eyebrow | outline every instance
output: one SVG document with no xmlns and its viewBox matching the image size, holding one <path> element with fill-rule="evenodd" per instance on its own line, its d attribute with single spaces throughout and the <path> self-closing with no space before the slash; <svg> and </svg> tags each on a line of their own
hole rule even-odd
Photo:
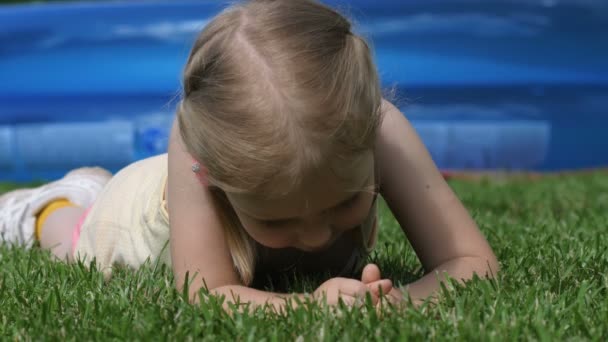
<svg viewBox="0 0 608 342">
<path fill-rule="evenodd" d="M 335 209 L 355 199 L 363 190 L 366 184 L 372 176 L 371 174 L 370 176 L 366 177 L 363 185 L 359 187 L 359 190 L 354 190 L 355 193 L 344 200 L 341 201 L 335 205 L 322 211 L 327 211 Z M 293 220 L 297 220 L 297 217 L 279 218 L 260 218 L 253 215 L 239 208 L 243 212 L 254 220 L 270 222 L 288 222 Z"/>
</svg>

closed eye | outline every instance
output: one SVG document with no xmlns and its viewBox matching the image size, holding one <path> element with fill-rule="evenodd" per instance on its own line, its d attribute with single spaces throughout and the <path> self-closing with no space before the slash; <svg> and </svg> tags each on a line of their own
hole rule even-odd
<svg viewBox="0 0 608 342">
<path fill-rule="evenodd" d="M 260 223 L 270 228 L 275 228 L 282 227 L 291 223 L 295 222 L 297 220 L 294 218 L 288 218 L 290 219 L 270 220 L 259 220 Z M 359 198 L 360 193 L 357 194 L 335 206 L 335 207 L 330 210 L 334 211 L 338 211 L 347 210 L 353 207 L 356 203 Z"/>
<path fill-rule="evenodd" d="M 345 201 L 344 201 L 335 207 L 334 206 L 334 210 L 346 210 L 351 208 L 356 203 L 359 198 L 359 193 L 358 193 L 353 196 Z"/>
</svg>

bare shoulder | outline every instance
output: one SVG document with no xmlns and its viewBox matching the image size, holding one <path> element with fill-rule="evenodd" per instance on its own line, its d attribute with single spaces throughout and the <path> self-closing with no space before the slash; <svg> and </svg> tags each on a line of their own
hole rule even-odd
<svg viewBox="0 0 608 342">
<path fill-rule="evenodd" d="M 426 148 L 412 125 L 405 115 L 396 107 L 388 101 L 383 98 L 382 105 L 382 109 L 384 117 L 379 129 L 376 148 L 376 157 L 379 164 L 381 181 L 385 187 L 396 184 L 385 184 L 386 181 L 391 182 L 398 180 L 403 181 L 412 178 L 411 181 L 416 181 L 425 180 L 425 186 L 442 185 L 445 183 L 441 174 L 432 160 Z"/>
<path fill-rule="evenodd" d="M 467 211 L 445 180 L 438 169 L 425 146 L 409 121 L 403 113 L 388 101 L 383 100 L 384 119 L 379 129 L 376 146 L 376 157 L 380 179 L 381 192 L 392 212 L 417 253 L 426 270 L 431 269 L 449 260 L 463 256 L 482 255 L 492 255 L 492 251 Z"/>
<path fill-rule="evenodd" d="M 209 189 L 201 184 L 191 171 L 192 160 L 181 138 L 176 119 L 171 131 L 168 154 L 168 171 L 167 200 L 170 219 L 170 242 L 173 268 L 177 284 L 180 288 L 187 271 L 190 275 L 199 274 L 191 286 L 191 292 L 198 290 L 202 285 L 202 277 L 210 289 L 220 286 L 240 283 L 232 265 L 231 257 L 226 244 L 217 206 Z"/>
<path fill-rule="evenodd" d="M 167 202 L 171 211 L 176 210 L 179 212 L 183 211 L 186 212 L 185 208 L 192 207 L 196 208 L 195 212 L 200 213 L 214 209 L 210 206 L 208 190 L 200 184 L 198 180 L 194 175 L 191 168 L 193 161 L 182 140 L 179 131 L 176 119 L 172 127 L 169 140 L 168 157 L 168 167 Z M 192 216 L 187 214 L 186 216 Z"/>
</svg>

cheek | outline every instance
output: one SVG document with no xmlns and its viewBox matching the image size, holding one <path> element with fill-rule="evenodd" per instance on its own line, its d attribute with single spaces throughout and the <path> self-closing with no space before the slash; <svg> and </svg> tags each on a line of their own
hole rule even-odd
<svg viewBox="0 0 608 342">
<path fill-rule="evenodd" d="M 362 224 L 369 215 L 373 200 L 373 194 L 365 194 L 365 197 L 362 199 L 354 206 L 348 210 L 344 210 L 340 212 L 335 215 L 333 221 L 333 225 L 337 228 L 346 230 L 351 229 Z"/>
</svg>

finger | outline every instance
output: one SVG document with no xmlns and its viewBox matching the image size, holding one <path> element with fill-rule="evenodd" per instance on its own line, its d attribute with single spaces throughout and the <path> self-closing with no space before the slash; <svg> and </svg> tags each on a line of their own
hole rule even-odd
<svg viewBox="0 0 608 342">
<path fill-rule="evenodd" d="M 369 293 L 371 297 L 372 302 L 375 306 L 378 300 L 378 296 L 368 288 L 368 286 L 359 281 L 352 279 L 344 279 L 340 285 L 339 292 L 339 296 L 349 296 L 363 300 L 365 299 L 367 294 Z"/>
<path fill-rule="evenodd" d="M 367 286 L 370 292 L 379 297 L 382 295 L 386 295 L 390 293 L 393 289 L 392 282 L 390 279 L 382 279 L 377 281 L 367 284 Z"/>
<path fill-rule="evenodd" d="M 357 298 L 347 295 L 340 295 L 339 299 L 347 306 L 354 306 L 357 302 Z"/>
<path fill-rule="evenodd" d="M 344 278 L 339 285 L 339 293 L 342 295 L 346 295 L 355 297 L 360 296 L 364 296 L 368 291 L 367 286 L 360 281 L 353 279 L 348 279 Z"/>
<path fill-rule="evenodd" d="M 380 270 L 377 265 L 373 264 L 369 264 L 364 267 L 364 268 L 362 272 L 362 282 L 366 284 L 371 283 L 377 281 L 381 279 L 381 275 Z"/>
</svg>

